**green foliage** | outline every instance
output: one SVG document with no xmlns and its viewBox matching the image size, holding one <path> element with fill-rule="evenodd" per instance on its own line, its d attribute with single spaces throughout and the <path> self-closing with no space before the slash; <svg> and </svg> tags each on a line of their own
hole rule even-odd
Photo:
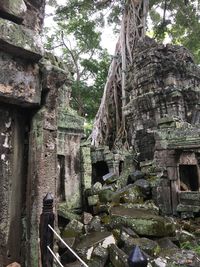
<svg viewBox="0 0 200 267">
<path fill-rule="evenodd" d="M 85 60 L 81 63 L 84 65 L 85 69 L 90 75 L 90 77 L 93 77 L 93 82 L 92 80 L 90 85 L 87 81 L 78 81 L 80 82 L 74 81 L 72 87 L 72 98 L 71 105 L 75 110 L 79 110 L 79 114 L 85 115 L 89 121 L 94 118 L 97 112 L 101 99 L 106 79 L 107 78 L 108 68 L 110 64 L 110 57 L 105 49 L 101 54 L 99 59 Z M 76 98 L 79 96 L 79 99 Z"/>
<path fill-rule="evenodd" d="M 200 245 L 198 245 L 194 244 L 189 241 L 188 241 L 181 243 L 181 249 L 192 250 L 193 251 L 200 256 Z"/>
<path fill-rule="evenodd" d="M 200 31 L 200 1 L 198 0 L 185 1 L 185 0 L 170 0 L 162 1 L 158 0 L 149 1 L 151 5 L 150 16 L 153 23 L 154 36 L 158 41 L 163 41 L 166 36 L 170 38 L 172 43 L 182 45 L 189 49 L 192 52 L 197 63 L 200 63 L 200 41 L 199 37 Z"/>
<path fill-rule="evenodd" d="M 56 8 L 56 13 L 54 17 L 57 26 L 52 32 L 52 29 L 46 29 L 45 33 L 46 37 L 46 50 L 52 50 L 56 47 L 58 47 L 63 60 L 68 64 L 69 68 L 74 75 L 74 80 L 72 88 L 72 99 L 71 103 L 72 107 L 78 110 L 79 115 L 86 116 L 90 120 L 94 117 L 98 109 L 106 80 L 110 59 L 108 53 L 101 48 L 101 33 L 100 29 L 105 25 L 105 20 L 110 24 L 119 26 L 122 13 L 127 6 L 130 0 L 66 0 L 65 5 L 59 6 L 55 0 L 49 0 L 48 3 Z M 189 1 L 183 0 L 150 0 L 149 3 L 150 10 L 149 14 L 152 22 L 151 32 L 158 41 L 163 41 L 166 37 L 170 38 L 172 43 L 177 44 L 181 44 L 185 46 L 193 53 L 197 63 L 200 62 L 200 6 L 200 0 L 193 0 Z"/>
<path fill-rule="evenodd" d="M 110 62 L 110 58 L 107 51 L 102 49 L 100 44 L 101 36 L 100 27 L 103 27 L 104 23 L 104 16 L 100 9 L 103 9 L 103 5 L 99 5 L 98 9 L 93 0 L 67 0 L 65 6 L 58 6 L 54 3 L 52 3 L 56 8 L 56 13 L 54 17 L 57 26 L 54 30 L 50 29 L 46 29 L 46 49 L 49 50 L 59 47 L 62 58 L 68 65 L 74 77 L 74 81 L 72 87 L 72 97 L 71 106 L 78 111 L 79 115 L 85 116 L 90 120 L 94 117 L 97 111 L 103 91 L 105 82 L 107 77 L 107 73 Z"/>
</svg>

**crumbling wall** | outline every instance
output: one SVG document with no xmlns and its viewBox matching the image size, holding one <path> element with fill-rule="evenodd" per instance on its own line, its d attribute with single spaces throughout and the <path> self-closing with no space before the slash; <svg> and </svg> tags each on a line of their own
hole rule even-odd
<svg viewBox="0 0 200 267">
<path fill-rule="evenodd" d="M 200 69 L 194 62 L 191 53 L 183 47 L 179 46 L 158 44 L 152 39 L 146 38 L 143 42 L 139 43 L 134 52 L 133 64 L 128 74 L 127 100 L 127 104 L 124 110 L 126 115 L 128 136 L 129 142 L 135 148 L 138 155 L 138 160 L 142 166 L 144 162 L 153 161 L 153 166 L 157 171 L 158 181 L 154 189 L 154 199 L 163 213 L 168 214 L 176 214 L 180 212 L 186 216 L 194 212 L 198 213 L 199 209 L 193 204 L 193 194 L 187 196 L 192 202 L 187 202 L 187 206 L 183 200 L 183 206 L 181 203 L 183 186 L 185 191 L 199 191 L 199 169 L 198 160 L 193 161 L 184 155 L 196 155 L 192 158 L 198 158 L 199 140 L 199 132 L 198 128 L 199 122 L 200 76 Z"/>
<path fill-rule="evenodd" d="M 155 144 L 154 132 L 158 127 L 159 120 L 167 116 L 172 118 L 174 117 L 192 124 L 199 123 L 199 104 L 200 92 L 199 88 L 200 80 L 199 78 L 200 70 L 194 62 L 191 54 L 183 47 L 179 46 L 158 44 L 152 39 L 146 38 L 143 42 L 139 43 L 134 52 L 133 64 L 128 74 L 127 97 L 127 104 L 125 108 L 125 112 L 127 120 L 127 127 L 129 139 L 129 143 L 135 147 L 140 154 L 139 159 L 141 161 L 153 159 Z"/>
<path fill-rule="evenodd" d="M 43 58 L 43 49 L 41 42 L 40 33 L 42 29 L 44 14 L 45 1 L 14 0 L 0 0 L 0 66 L 1 70 L 0 77 L 0 151 L 0 199 L 2 204 L 0 208 L 0 267 L 15 261 L 19 262 L 22 266 L 40 266 L 39 231 L 39 218 L 42 211 L 42 201 L 47 192 L 51 192 L 54 196 L 56 205 L 58 178 L 58 156 L 57 158 L 58 117 L 62 115 L 59 111 L 59 107 L 69 103 L 69 93 L 64 91 L 64 103 L 59 99 L 62 99 L 60 88 L 64 85 L 70 86 L 69 72 L 62 65 L 61 67 L 50 59 Z M 80 135 L 76 135 L 74 131 L 69 130 L 70 137 L 63 140 L 68 154 L 70 154 L 68 149 L 76 144 L 76 140 L 79 144 L 82 132 L 82 125 L 78 119 Z M 76 176 L 78 187 L 80 184 L 80 178 L 76 166 L 72 165 L 70 171 L 76 170 Z M 72 154 L 72 162 L 79 157 L 77 146 L 75 155 Z M 68 140 L 77 136 L 71 146 L 67 148 Z M 64 124 L 70 118 L 66 117 L 62 119 Z M 70 127 L 68 122 L 65 127 L 65 131 Z M 68 164 L 68 158 L 65 163 Z"/>
</svg>

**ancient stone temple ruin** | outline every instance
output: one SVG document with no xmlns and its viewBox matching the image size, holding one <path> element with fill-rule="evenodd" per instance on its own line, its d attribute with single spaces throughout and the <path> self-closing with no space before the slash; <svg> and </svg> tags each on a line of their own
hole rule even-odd
<svg viewBox="0 0 200 267">
<path fill-rule="evenodd" d="M 137 159 L 140 163 L 141 167 L 149 164 L 160 170 L 164 173 L 156 190 L 159 205 L 162 206 L 163 213 L 170 214 L 199 212 L 198 204 L 200 182 L 199 171 L 199 105 L 200 93 L 199 88 L 200 82 L 199 77 L 200 71 L 199 67 L 195 65 L 191 54 L 184 47 L 169 45 L 159 45 L 150 39 L 134 50 L 134 63 L 129 74 L 129 99 L 125 108 L 127 119 L 129 136 L 131 144 L 136 148 L 138 155 Z"/>
<path fill-rule="evenodd" d="M 76 115 L 69 107 L 71 76 L 65 66 L 55 58 L 50 55 L 44 54 L 40 35 L 43 24 L 45 1 L 15 0 L 0 0 L 0 97 L 0 183 L 1 187 L 0 194 L 1 205 L 0 210 L 0 266 L 6 266 L 13 261 L 19 262 L 23 266 L 39 266 L 40 259 L 39 246 L 39 217 L 42 211 L 42 200 L 49 191 L 61 201 L 65 200 L 74 208 L 80 208 L 80 176 L 79 167 L 80 141 L 83 131 L 83 120 Z M 74 191 L 78 197 L 73 201 Z M 72 190 L 65 190 L 71 186 Z M 75 181 L 70 178 L 74 177 Z"/>
<path fill-rule="evenodd" d="M 195 64 L 192 56 L 189 51 L 184 48 L 179 46 L 158 44 L 152 39 L 146 37 L 144 40 L 140 41 L 134 50 L 133 57 L 133 62 L 127 74 L 128 78 L 126 93 L 126 104 L 123 110 L 126 120 L 127 140 L 130 148 L 128 153 L 118 150 L 114 148 L 114 143 L 116 132 L 116 127 L 114 119 L 116 111 L 113 105 L 113 101 L 112 97 L 107 101 L 108 113 L 111 119 L 106 131 L 109 133 L 105 143 L 97 148 L 92 152 L 93 173 L 99 173 L 95 170 L 99 163 L 99 169 L 104 169 L 104 176 L 108 170 L 118 175 L 127 167 L 126 163 L 128 159 L 128 165 L 132 170 L 139 169 L 148 174 L 156 180 L 153 192 L 153 197 L 160 209 L 165 214 L 181 214 L 183 217 L 192 216 L 199 213 L 200 184 L 199 167 L 199 105 L 200 93 L 199 89 L 200 81 L 199 77 L 200 73 L 199 67 Z"/>
<path fill-rule="evenodd" d="M 144 251 L 152 257 L 157 256 L 165 241 L 156 239 L 170 237 L 169 246 L 176 246 L 171 241 L 181 242 L 180 236 L 175 238 L 175 223 L 164 215 L 172 215 L 191 218 L 200 214 L 200 172 L 200 131 L 199 126 L 200 70 L 187 50 L 178 46 L 158 44 L 150 38 L 145 38 L 134 48 L 133 63 L 127 73 L 126 104 L 122 109 L 125 115 L 128 149 L 114 148 L 115 122 L 115 112 L 112 98 L 107 99 L 108 110 L 113 122 L 107 126 L 108 139 L 98 147 L 91 146 L 90 140 L 82 142 L 84 120 L 69 106 L 72 78 L 66 66 L 54 56 L 44 52 L 41 42 L 41 33 L 44 15 L 45 0 L 0 0 L 0 162 L 0 266 L 5 266 L 13 262 L 18 262 L 23 266 L 35 267 L 40 266 L 39 223 L 43 197 L 50 192 L 55 198 L 54 211 L 57 216 L 55 224 L 61 234 L 82 257 L 91 262 L 92 266 L 103 266 L 112 262 L 113 266 L 126 266 L 127 257 L 133 245 L 140 243 Z M 59 243 L 55 243 L 62 262 L 66 262 L 63 256 L 63 248 Z M 197 255 L 187 255 L 183 260 L 194 259 Z M 172 254 L 180 254 L 180 249 L 176 247 Z"/>
</svg>

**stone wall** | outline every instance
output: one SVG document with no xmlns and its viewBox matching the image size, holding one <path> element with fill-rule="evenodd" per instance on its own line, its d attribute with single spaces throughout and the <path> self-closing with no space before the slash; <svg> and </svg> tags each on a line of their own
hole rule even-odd
<svg viewBox="0 0 200 267">
<path fill-rule="evenodd" d="M 177 118 L 183 121 L 193 124 L 199 123 L 199 118 L 200 78 L 200 69 L 194 62 L 191 54 L 185 48 L 178 46 L 157 44 L 154 40 L 147 38 L 137 46 L 134 52 L 133 64 L 128 74 L 127 97 L 127 104 L 125 108 L 125 112 L 127 120 L 127 128 L 129 132 L 129 142 L 139 151 L 141 161 L 153 159 L 155 145 L 154 130 L 156 130 L 161 119 L 166 117 Z"/>
<path fill-rule="evenodd" d="M 62 115 L 63 109 L 69 107 L 71 77 L 65 66 L 58 63 L 47 55 L 43 56 L 43 49 L 40 35 L 43 23 L 45 0 L 0 0 L 0 107 L 0 183 L 1 187 L 0 194 L 0 200 L 2 204 L 0 208 L 0 266 L 5 266 L 10 263 L 16 261 L 23 266 L 35 267 L 40 265 L 39 232 L 39 220 L 42 209 L 42 201 L 48 191 L 54 195 L 56 208 L 58 188 L 60 182 L 58 178 L 58 158 L 57 154 L 61 155 L 59 150 L 60 140 L 60 134 L 64 133 L 63 143 L 66 166 L 69 166 L 69 154 L 71 158 L 71 164 L 68 170 L 68 182 L 70 179 L 76 184 L 78 204 L 74 205 L 80 207 L 80 186 L 79 153 L 80 141 L 83 131 L 83 120 L 67 111 L 68 116 Z M 65 201 L 70 200 L 69 187 L 67 183 Z M 58 147 L 56 142 L 59 138 Z M 73 154 L 70 149 L 74 148 Z"/>
<path fill-rule="evenodd" d="M 166 214 L 175 214 L 180 213 L 185 216 L 194 214 L 193 212 L 198 213 L 199 209 L 193 205 L 193 193 L 187 195 L 188 198 L 187 205 L 181 203 L 182 195 L 182 191 L 199 191 L 200 184 L 199 165 L 198 159 L 199 157 L 199 125 L 200 73 L 200 69 L 194 62 L 191 53 L 183 47 L 179 46 L 158 44 L 152 39 L 147 38 L 135 48 L 134 55 L 133 64 L 128 74 L 127 99 L 127 104 L 124 110 L 126 115 L 128 134 L 130 143 L 136 149 L 141 167 L 144 163 L 153 160 L 153 166 L 157 171 L 157 176 L 159 178 L 153 192 L 154 198 L 162 212 Z M 189 198 L 192 202 L 189 206 Z"/>
</svg>

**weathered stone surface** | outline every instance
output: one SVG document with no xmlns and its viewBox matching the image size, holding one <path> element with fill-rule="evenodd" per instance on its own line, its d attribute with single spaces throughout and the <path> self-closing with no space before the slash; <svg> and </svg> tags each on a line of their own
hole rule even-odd
<svg viewBox="0 0 200 267">
<path fill-rule="evenodd" d="M 74 213 L 70 212 L 70 209 L 69 211 L 67 204 L 66 206 L 66 202 L 62 203 L 59 203 L 57 207 L 57 211 L 58 215 L 70 221 L 70 220 L 77 219 L 75 220 L 80 220 L 80 216 Z"/>
<path fill-rule="evenodd" d="M 108 184 L 115 182 L 117 180 L 117 176 L 113 173 L 109 173 L 107 174 L 102 177 L 104 181 Z"/>
<path fill-rule="evenodd" d="M 113 199 L 113 197 L 115 193 L 109 188 L 105 188 L 105 189 L 103 188 L 99 193 L 99 198 L 100 202 L 104 203 L 111 202 Z"/>
<path fill-rule="evenodd" d="M 89 196 L 87 199 L 88 201 L 88 205 L 91 206 L 97 205 L 99 202 L 99 196 L 97 195 L 91 195 L 93 196 Z"/>
<path fill-rule="evenodd" d="M 139 235 L 144 236 L 149 236 L 162 237 L 172 235 L 176 234 L 175 233 L 175 226 L 173 222 L 168 218 L 165 218 L 160 216 L 154 215 L 146 211 L 141 210 L 137 209 L 129 209 L 121 207 L 113 207 L 111 210 L 111 225 L 113 228 L 120 227 L 123 225 L 132 229 Z"/>
<path fill-rule="evenodd" d="M 81 256 L 85 259 L 90 259 L 94 248 L 100 245 L 104 248 L 108 248 L 109 245 L 114 244 L 115 244 L 115 240 L 113 236 L 113 235 L 108 232 L 94 232 L 96 233 L 89 234 L 81 238 L 81 241 L 77 244 L 76 249 L 76 250 L 79 254 Z"/>
<path fill-rule="evenodd" d="M 23 19 L 24 15 L 27 10 L 27 8 L 25 2 L 22 0 L 0 0 L 0 17 L 1 17 L 12 20 L 19 23 L 23 21 Z"/>
<path fill-rule="evenodd" d="M 84 144 L 81 144 L 81 175 L 83 190 L 84 193 L 86 189 L 91 188 L 92 184 L 92 170 L 91 155 L 90 144 L 86 143 L 82 143 Z"/>
<path fill-rule="evenodd" d="M 99 244 L 94 248 L 94 250 L 92 252 L 90 262 L 89 260 L 88 266 L 91 267 L 100 267 L 105 266 L 106 263 L 108 259 L 108 249 L 101 246 L 103 245 Z"/>
<path fill-rule="evenodd" d="M 149 197 L 151 193 L 151 188 L 150 184 L 147 180 L 143 179 L 138 179 L 138 180 L 134 182 L 134 185 L 138 187 L 140 191 L 144 194 L 145 197 Z"/>
<path fill-rule="evenodd" d="M 99 216 L 96 216 L 94 217 L 93 218 L 88 226 L 88 230 L 91 232 L 97 232 L 101 231 L 103 227 L 102 228 L 101 219 Z"/>
<path fill-rule="evenodd" d="M 169 250 L 162 250 L 160 253 L 159 257 L 161 261 L 165 263 L 164 267 L 169 267 L 174 266 L 176 267 L 181 266 L 185 266 L 198 267 L 199 265 L 199 258 L 194 251 L 190 250 L 171 249 L 167 249 Z M 160 265 L 155 265 L 158 266 Z M 161 264 L 160 266 L 162 266 Z"/>
<path fill-rule="evenodd" d="M 20 58 L 15 59 L 7 54 L 3 53 L 0 53 L 0 66 L 1 70 L 0 81 L 0 100 L 6 102 L 22 106 L 30 106 L 39 105 L 41 100 L 41 83 L 40 78 L 39 69 L 38 65 L 34 64 L 29 64 L 25 61 L 18 59 Z"/>
<path fill-rule="evenodd" d="M 85 225 L 88 225 L 91 221 L 93 218 L 92 214 L 87 212 L 83 212 L 82 216 L 82 220 Z"/>
<path fill-rule="evenodd" d="M 155 204 L 152 200 L 148 200 L 143 203 L 127 203 L 121 204 L 123 207 L 130 208 L 138 209 L 150 212 L 151 213 L 157 215 L 159 215 L 159 207 L 155 205 Z"/>
<path fill-rule="evenodd" d="M 42 45 L 40 41 L 40 36 L 31 30 L 28 29 L 20 25 L 18 25 L 10 21 L 6 21 L 2 19 L 0 19 L 0 49 L 5 51 L 5 52 L 13 54 L 18 56 L 19 57 L 34 61 L 38 61 L 42 56 L 43 52 Z"/>
<path fill-rule="evenodd" d="M 123 188 L 119 190 L 117 190 L 113 196 L 113 202 L 118 203 L 122 202 L 124 203 L 128 202 L 129 203 L 140 203 L 142 201 L 143 203 L 143 199 L 144 195 L 143 194 L 138 187 L 133 184 L 129 184 L 131 185 L 126 186 Z"/>
<path fill-rule="evenodd" d="M 69 109 L 61 109 L 59 112 L 58 127 L 61 128 L 68 129 L 68 131 L 75 131 L 75 133 L 82 133 L 83 135 L 83 128 L 84 120 L 82 117 L 78 116 L 78 114 L 74 111 L 72 109 L 68 108 Z M 51 76 L 50 77 L 51 79 Z"/>
<path fill-rule="evenodd" d="M 200 206 L 187 205 L 179 204 L 177 207 L 177 211 L 180 212 L 189 212 L 196 213 L 200 212 Z"/>
<path fill-rule="evenodd" d="M 1 103 L 0 114 L 0 189 L 0 203 L 1 201 L 0 210 L 0 265 L 5 266 L 9 263 L 16 261 L 20 262 L 20 250 L 22 250 L 22 241 L 21 237 L 22 233 L 22 216 L 24 216 L 23 211 L 25 208 L 25 196 L 23 193 L 25 189 L 25 181 L 22 180 L 27 162 L 25 159 L 24 155 L 26 155 L 24 149 L 24 142 L 26 138 L 25 131 L 26 119 L 28 114 L 25 115 L 23 110 L 2 105 Z M 8 250 L 9 252 L 10 258 L 8 258 Z"/>
<path fill-rule="evenodd" d="M 178 246 L 173 243 L 169 238 L 165 237 L 163 238 L 161 238 L 157 240 L 156 241 L 161 249 L 162 252 L 162 250 L 173 249 L 178 249 Z"/>
<path fill-rule="evenodd" d="M 113 266 L 116 267 L 126 267 L 130 266 L 128 264 L 128 255 L 125 253 L 114 244 L 113 244 L 109 247 L 109 251 L 110 255 L 109 253 L 110 260 Z"/>
<path fill-rule="evenodd" d="M 124 242 L 129 238 L 139 238 L 139 237 L 132 229 L 122 226 L 122 228 L 120 230 L 120 241 Z"/>
<path fill-rule="evenodd" d="M 67 225 L 62 233 L 62 236 L 66 238 L 75 237 L 80 236 L 83 232 L 83 224 L 80 222 L 74 219 L 70 221 Z"/>
<path fill-rule="evenodd" d="M 146 238 L 128 238 L 128 239 L 124 241 L 124 251 L 129 255 L 134 246 L 137 246 L 150 256 L 156 256 L 160 252 L 160 248 L 157 242 Z"/>
<path fill-rule="evenodd" d="M 181 231 L 177 231 L 176 234 L 177 237 L 180 243 L 189 242 L 194 241 L 195 243 L 195 236 L 192 234 L 184 230 L 179 230 Z"/>
<path fill-rule="evenodd" d="M 44 61 L 40 62 L 40 69 L 43 75 L 42 78 L 42 84 L 44 89 L 49 90 L 55 87 L 60 88 L 66 82 L 68 82 L 69 74 L 67 71 L 62 69 L 49 63 L 52 63 L 47 61 L 48 60 L 42 60 Z"/>
<path fill-rule="evenodd" d="M 129 175 L 128 179 L 128 183 L 133 183 L 139 179 L 143 179 L 145 175 L 144 173 L 139 170 L 137 170 L 135 171 Z"/>
<path fill-rule="evenodd" d="M 186 205 L 192 205 L 196 206 L 200 205 L 200 193 L 198 192 L 180 192 L 179 195 L 179 200 L 181 204 Z"/>
<path fill-rule="evenodd" d="M 28 28 L 35 31 L 40 33 L 42 29 L 45 13 L 45 5 L 46 1 L 44 0 L 24 0 L 26 4 L 27 8 L 27 12 L 25 14 L 23 22 L 23 25 Z"/>
</svg>

